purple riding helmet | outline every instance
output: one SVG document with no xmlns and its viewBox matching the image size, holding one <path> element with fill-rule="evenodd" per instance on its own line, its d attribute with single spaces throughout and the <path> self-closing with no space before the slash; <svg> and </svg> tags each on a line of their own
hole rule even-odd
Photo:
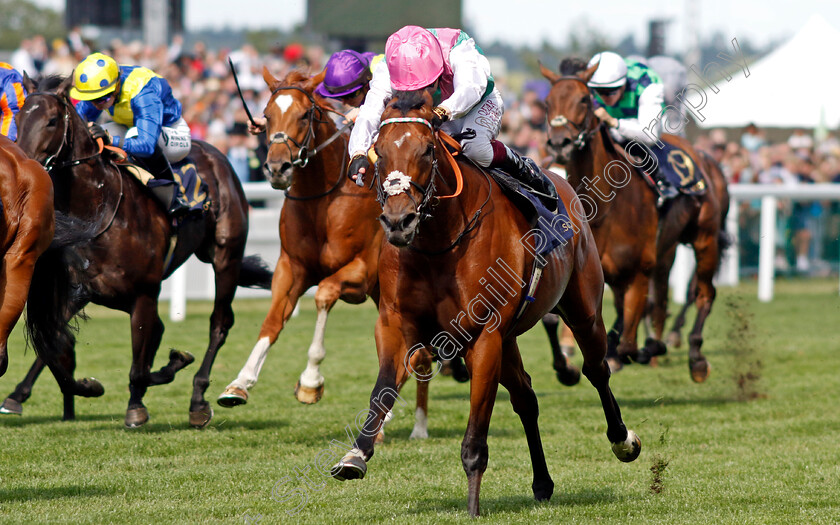
<svg viewBox="0 0 840 525">
<path fill-rule="evenodd" d="M 315 92 L 324 97 L 331 98 L 339 98 L 355 92 L 368 82 L 371 78 L 370 64 L 375 54 L 369 52 L 361 53 L 351 50 L 343 50 L 335 53 L 331 56 L 326 65 L 326 73 L 323 82 L 316 87 Z"/>
</svg>

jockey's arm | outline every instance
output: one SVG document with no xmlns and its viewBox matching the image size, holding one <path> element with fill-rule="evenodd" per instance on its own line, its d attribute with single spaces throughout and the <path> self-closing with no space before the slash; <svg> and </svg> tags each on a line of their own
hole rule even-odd
<svg viewBox="0 0 840 525">
<path fill-rule="evenodd" d="M 153 154 L 161 133 L 164 111 L 163 102 L 156 82 L 149 82 L 131 101 L 131 106 L 134 117 L 134 124 L 138 133 L 136 137 L 127 138 L 121 147 L 128 153 L 141 157 L 148 157 Z"/>
<path fill-rule="evenodd" d="M 15 141 L 16 133 L 15 116 L 24 102 L 25 96 L 25 91 L 20 82 L 8 82 L 5 86 L 0 103 L 0 108 L 3 112 L 0 116 L 0 134 L 7 136 L 11 139 Z"/>
<path fill-rule="evenodd" d="M 376 66 L 369 84 L 370 88 L 363 103 L 359 109 L 349 140 L 348 149 L 351 158 L 360 155 L 365 155 L 369 149 L 378 133 L 380 120 L 386 104 L 393 94 L 390 83 L 390 78 L 385 60 L 381 60 Z"/>
<path fill-rule="evenodd" d="M 438 105 L 447 110 L 451 119 L 457 119 L 464 116 L 480 101 L 486 90 L 491 71 L 489 62 L 485 56 L 478 52 L 473 39 L 469 38 L 451 49 L 449 59 L 453 72 L 453 83 L 454 89 L 452 95 Z"/>
<path fill-rule="evenodd" d="M 621 137 L 629 141 L 634 141 L 650 146 L 657 142 L 661 135 L 661 123 L 657 118 L 664 106 L 664 89 L 662 84 L 654 83 L 646 87 L 639 98 L 638 118 L 619 119 L 617 130 Z"/>
<path fill-rule="evenodd" d="M 96 122 L 102 112 L 96 108 L 91 102 L 87 101 L 79 101 L 76 106 L 77 113 L 87 122 Z"/>
</svg>

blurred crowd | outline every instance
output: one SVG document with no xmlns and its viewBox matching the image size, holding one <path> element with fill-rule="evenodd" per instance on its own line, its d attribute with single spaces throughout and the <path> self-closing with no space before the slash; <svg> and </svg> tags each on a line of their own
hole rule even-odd
<svg viewBox="0 0 840 525">
<path fill-rule="evenodd" d="M 235 65 L 245 100 L 252 115 L 260 115 L 271 94 L 262 76 L 264 65 L 277 78 L 283 78 L 292 68 L 307 68 L 314 74 L 322 69 L 329 55 L 323 48 L 295 43 L 274 46 L 268 53 L 261 54 L 250 44 L 237 49 L 209 49 L 202 41 L 186 47 L 182 36 L 175 36 L 170 45 L 153 48 L 138 41 L 126 42 L 115 40 L 98 50 L 113 56 L 118 63 L 140 65 L 150 68 L 168 80 L 183 109 L 183 116 L 190 126 L 194 138 L 210 142 L 227 155 L 242 181 L 263 181 L 262 166 L 267 149 L 263 138 L 247 134 L 247 118 L 228 64 L 228 58 Z M 840 140 L 831 134 L 816 142 L 805 130 L 797 130 L 784 142 L 770 143 L 760 128 L 751 124 L 744 128 L 738 140 L 728 140 L 723 130 L 715 130 L 699 136 L 694 146 L 709 153 L 720 162 L 730 183 L 778 184 L 787 185 L 820 182 L 840 182 Z M 827 261 L 837 261 L 840 256 L 840 222 L 837 204 L 825 202 L 781 202 L 779 218 L 780 243 L 778 247 L 776 266 L 780 273 L 820 274 L 829 272 Z M 547 131 L 545 99 L 551 86 L 543 79 L 526 81 L 520 89 L 512 89 L 505 78 L 496 78 L 505 100 L 505 112 L 500 139 L 523 155 L 530 156 L 544 166 L 551 164 L 550 152 L 546 151 Z M 66 38 L 47 43 L 40 35 L 24 40 L 10 58 L 12 66 L 34 78 L 55 74 L 67 76 L 91 50 L 91 45 L 83 40 L 78 29 L 72 29 Z M 739 208 L 741 265 L 748 270 L 757 267 L 759 202 L 743 202 Z"/>
<path fill-rule="evenodd" d="M 694 146 L 711 154 L 722 166 L 729 183 L 791 185 L 821 183 L 840 183 L 840 142 L 834 134 L 826 132 L 821 140 L 816 140 L 807 130 L 795 129 L 786 140 L 774 142 L 768 140 L 764 131 L 750 123 L 741 132 L 738 140 L 728 140 L 723 130 L 714 130 L 697 138 Z M 830 268 L 829 262 L 836 262 L 840 256 L 840 223 L 837 203 L 813 201 L 795 202 L 780 200 L 777 231 L 781 233 L 777 242 L 776 271 L 784 274 L 827 275 Z M 740 253 L 742 266 L 754 269 L 757 265 L 760 201 L 741 202 L 739 209 Z"/>
</svg>

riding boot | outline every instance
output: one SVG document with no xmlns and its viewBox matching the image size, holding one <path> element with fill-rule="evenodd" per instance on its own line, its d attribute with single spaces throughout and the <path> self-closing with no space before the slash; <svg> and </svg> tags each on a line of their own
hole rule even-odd
<svg viewBox="0 0 840 525">
<path fill-rule="evenodd" d="M 155 148 L 153 154 L 148 157 L 134 157 L 135 162 L 143 167 L 153 175 L 155 179 L 172 181 L 173 185 L 159 186 L 152 191 L 167 209 L 167 214 L 173 217 L 181 216 L 189 212 L 190 206 L 182 194 L 178 190 L 178 185 L 174 180 L 174 175 L 170 164 L 164 153 L 159 148 Z M 171 187 L 171 192 L 167 189 Z"/>
<path fill-rule="evenodd" d="M 679 191 L 664 178 L 658 178 L 656 181 L 657 188 L 659 195 L 657 202 L 657 208 L 661 208 L 670 200 L 679 195 Z"/>
<path fill-rule="evenodd" d="M 531 158 L 521 156 L 506 146 L 506 157 L 499 166 L 503 170 L 531 189 L 533 194 L 537 196 L 550 211 L 556 211 L 558 194 L 554 185 L 542 172 L 535 162 Z"/>
</svg>

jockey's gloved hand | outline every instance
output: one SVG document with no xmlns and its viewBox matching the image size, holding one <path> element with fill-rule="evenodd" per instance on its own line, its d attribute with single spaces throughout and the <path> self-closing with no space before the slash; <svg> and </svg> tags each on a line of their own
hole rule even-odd
<svg viewBox="0 0 840 525">
<path fill-rule="evenodd" d="M 371 168 L 367 155 L 362 154 L 358 154 L 352 158 L 349 165 L 348 176 L 355 181 L 358 186 L 364 186 L 364 176 Z"/>
<path fill-rule="evenodd" d="M 95 123 L 88 123 L 88 130 L 91 136 L 95 141 L 99 139 L 103 140 L 104 145 L 110 145 L 112 141 L 110 134 L 103 128 L 99 125 Z"/>
<path fill-rule="evenodd" d="M 434 116 L 432 122 L 433 126 L 437 129 L 442 124 L 450 119 L 449 113 L 447 109 L 441 106 L 438 106 L 433 109 Z"/>
</svg>

